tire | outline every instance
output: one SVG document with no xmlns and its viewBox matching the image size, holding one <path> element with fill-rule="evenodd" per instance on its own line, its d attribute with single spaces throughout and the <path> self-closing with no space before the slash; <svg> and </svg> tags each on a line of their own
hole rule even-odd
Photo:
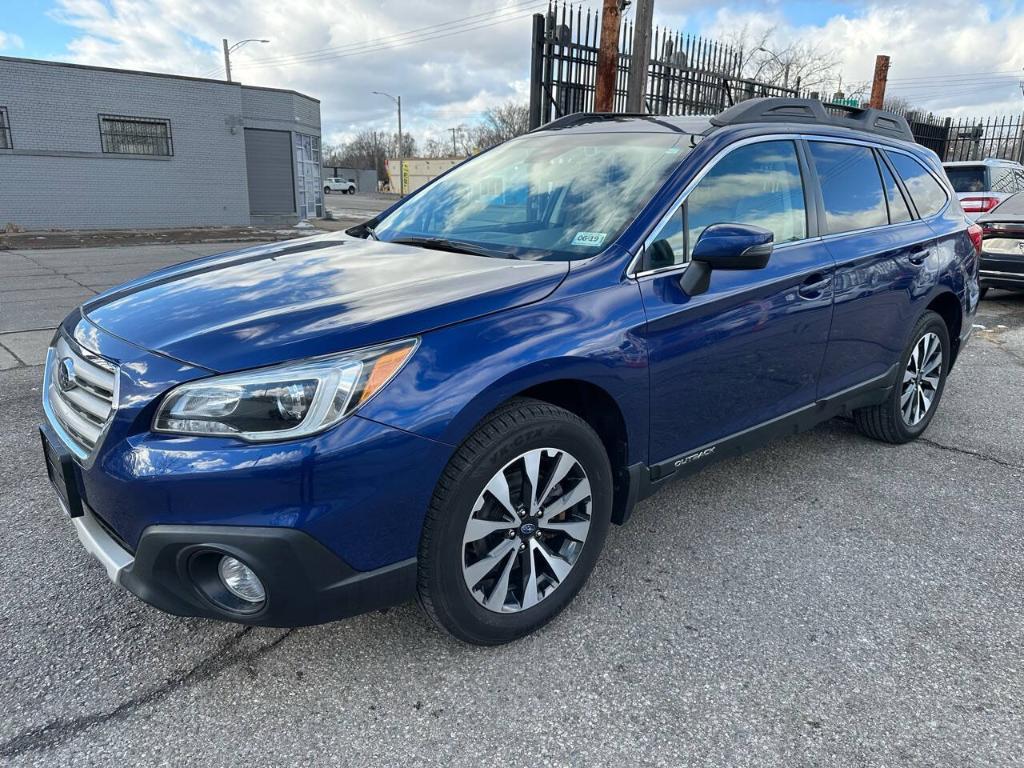
<svg viewBox="0 0 1024 768">
<path fill-rule="evenodd" d="M 325 186 L 323 192 L 324 190 L 324 194 L 331 194 L 331 188 L 326 186 Z"/>
<path fill-rule="evenodd" d="M 984 285 L 979 288 L 979 301 L 984 300 L 989 289 L 990 286 Z"/>
<path fill-rule="evenodd" d="M 418 556 L 418 602 L 430 618 L 441 628 L 467 643 L 493 646 L 518 639 L 542 627 L 569 604 L 587 580 L 601 552 L 610 521 L 612 504 L 612 472 L 602 441 L 588 424 L 571 412 L 537 400 L 517 398 L 490 413 L 456 451 L 439 480 L 425 520 Z M 534 504 L 532 497 L 542 495 L 544 504 Z M 503 492 L 510 505 L 499 501 Z"/>
<path fill-rule="evenodd" d="M 940 403 L 949 369 L 951 347 L 948 330 L 942 318 L 935 312 L 927 311 L 916 324 L 909 344 L 901 357 L 896 383 L 890 396 L 881 404 L 855 411 L 853 415 L 856 426 L 864 434 L 874 439 L 894 444 L 903 444 L 918 438 L 928 427 Z M 930 343 L 936 339 L 941 359 L 933 370 L 927 367 L 934 364 Z M 929 392 L 932 397 L 922 413 L 919 408 L 924 406 Z M 913 391 L 916 387 L 922 394 L 917 396 Z M 904 400 L 909 391 L 909 400 Z"/>
</svg>

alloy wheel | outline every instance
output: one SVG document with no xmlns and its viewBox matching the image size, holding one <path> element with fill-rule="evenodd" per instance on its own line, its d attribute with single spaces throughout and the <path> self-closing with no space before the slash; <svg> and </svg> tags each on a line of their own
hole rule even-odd
<svg viewBox="0 0 1024 768">
<path fill-rule="evenodd" d="M 923 420 L 930 410 L 937 394 L 942 370 L 942 346 L 937 334 L 930 332 L 923 335 L 915 345 L 903 375 L 900 406 L 903 419 L 908 426 L 915 426 Z"/>
<path fill-rule="evenodd" d="M 530 608 L 546 598 L 565 581 L 582 552 L 590 527 L 592 503 L 590 482 L 580 462 L 567 451 L 553 448 L 540 448 L 523 453 L 508 463 L 492 477 L 476 499 L 465 529 L 463 540 L 463 574 L 466 585 L 476 601 L 489 610 L 500 613 L 513 613 Z"/>
</svg>

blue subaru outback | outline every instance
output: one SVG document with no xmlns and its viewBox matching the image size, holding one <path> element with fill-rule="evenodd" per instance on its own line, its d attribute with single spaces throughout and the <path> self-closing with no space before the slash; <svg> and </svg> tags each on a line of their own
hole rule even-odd
<svg viewBox="0 0 1024 768">
<path fill-rule="evenodd" d="M 565 117 L 469 160 L 372 220 L 349 231 L 236 251 L 164 269 L 93 298 L 66 319 L 53 339 L 45 369 L 42 436 L 49 475 L 81 541 L 116 582 L 163 611 L 260 625 L 289 626 L 325 622 L 415 598 L 438 625 L 469 643 L 493 644 L 513 640 L 547 623 L 573 599 L 595 566 L 610 523 L 625 524 L 639 499 L 716 461 L 845 413 L 870 438 L 900 444 L 920 436 L 933 418 L 977 307 L 980 229 L 968 223 L 934 153 L 915 144 L 903 118 L 875 110 L 828 111 L 813 100 L 763 99 L 744 102 L 711 119 L 594 114 Z"/>
</svg>

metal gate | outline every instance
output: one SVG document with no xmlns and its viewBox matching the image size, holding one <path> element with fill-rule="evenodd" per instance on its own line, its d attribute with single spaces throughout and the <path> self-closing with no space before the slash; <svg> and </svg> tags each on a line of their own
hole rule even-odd
<svg viewBox="0 0 1024 768">
<path fill-rule="evenodd" d="M 297 199 L 299 219 L 319 218 L 323 215 L 322 194 L 322 181 L 320 157 L 320 139 L 316 136 L 294 133 L 296 178 L 298 193 Z"/>
<path fill-rule="evenodd" d="M 647 74 L 646 111 L 651 114 L 676 115 L 714 114 L 739 101 L 758 96 L 798 96 L 800 82 L 789 88 L 742 78 L 740 72 L 741 54 L 730 47 L 711 40 L 658 28 L 652 36 L 652 52 Z M 569 113 L 593 111 L 600 29 L 600 12 L 553 2 L 547 13 L 534 15 L 530 102 L 531 129 Z M 626 86 L 632 55 L 633 23 L 622 23 L 613 110 L 624 111 L 626 102 Z"/>
</svg>

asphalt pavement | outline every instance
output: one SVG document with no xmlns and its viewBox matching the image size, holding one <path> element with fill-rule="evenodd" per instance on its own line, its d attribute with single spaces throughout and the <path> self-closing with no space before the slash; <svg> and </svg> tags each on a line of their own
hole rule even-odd
<svg viewBox="0 0 1024 768">
<path fill-rule="evenodd" d="M 130 262 L 107 255 L 66 254 L 16 268 L 11 254 L 0 254 L 0 434 L 0 765 L 417 766 L 1007 766 L 1024 764 L 1020 747 L 1024 731 L 1024 543 L 1024 297 L 991 291 L 926 437 L 902 448 L 872 442 L 837 420 L 672 485 L 639 507 L 629 525 L 611 530 L 603 556 L 589 584 L 561 617 L 534 636 L 501 648 L 472 648 L 441 635 L 413 604 L 319 627 L 290 630 L 256 629 L 163 615 L 108 582 L 101 567 L 80 546 L 46 482 L 35 426 L 41 420 L 39 351 L 62 312 L 93 290 L 160 265 L 169 253 L 135 251 Z M 35 291 L 22 301 L 9 297 L 14 269 L 26 278 L 15 291 Z M 75 264 L 81 291 L 56 279 Z"/>
</svg>

